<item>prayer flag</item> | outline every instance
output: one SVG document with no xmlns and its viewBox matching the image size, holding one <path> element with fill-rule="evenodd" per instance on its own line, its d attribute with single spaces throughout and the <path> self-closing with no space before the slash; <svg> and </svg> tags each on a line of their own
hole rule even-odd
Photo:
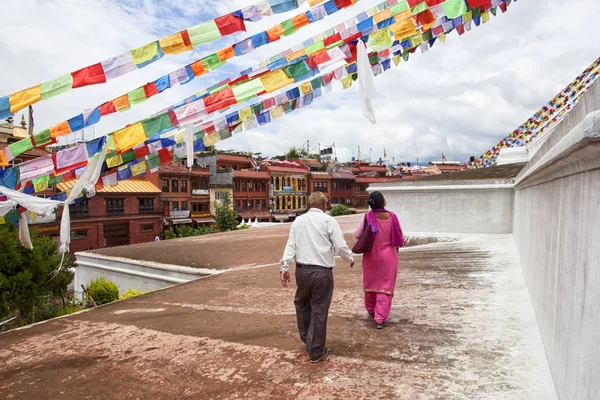
<svg viewBox="0 0 600 400">
<path fill-rule="evenodd" d="M 10 100 L 9 96 L 5 96 L 0 98 L 0 119 L 5 119 L 10 117 L 14 114 L 10 112 L 11 108 Z"/>
<path fill-rule="evenodd" d="M 47 129 L 36 133 L 33 137 L 34 143 L 36 147 L 46 145 L 52 142 L 51 134 L 49 129 Z"/>
<path fill-rule="evenodd" d="M 233 87 L 233 93 L 237 102 L 238 103 L 242 103 L 252 98 L 256 97 L 257 94 L 265 90 L 265 88 L 262 83 L 260 79 L 254 79 L 249 81 Z"/>
<path fill-rule="evenodd" d="M 458 17 L 464 14 L 467 10 L 467 6 L 464 0 L 446 0 L 443 4 L 445 14 L 448 19 L 453 19 Z"/>
<path fill-rule="evenodd" d="M 159 40 L 159 44 L 162 50 L 166 54 L 178 54 L 184 52 L 191 51 L 193 48 L 190 40 L 187 31 L 183 31 Z"/>
<path fill-rule="evenodd" d="M 147 166 L 145 161 L 140 161 L 140 162 L 132 166 L 131 167 L 131 171 L 133 176 L 138 176 L 143 174 L 147 172 Z"/>
<path fill-rule="evenodd" d="M 221 35 L 215 21 L 213 20 L 195 26 L 187 30 L 193 47 L 196 47 L 204 43 L 210 42 L 216 40 L 221 37 Z"/>
<path fill-rule="evenodd" d="M 10 108 L 10 112 L 13 114 L 20 110 L 25 108 L 32 104 L 39 102 L 41 99 L 41 84 L 12 94 L 9 96 Z"/>
<path fill-rule="evenodd" d="M 82 130 L 84 127 L 84 119 L 83 114 L 81 114 L 68 120 L 67 123 L 68 123 L 70 132 L 76 132 Z"/>
<path fill-rule="evenodd" d="M 33 148 L 33 142 L 32 144 L 31 138 L 25 138 L 9 145 L 8 148 L 10 151 L 13 157 L 17 157 L 23 153 Z"/>
<path fill-rule="evenodd" d="M 103 104 L 99 107 L 99 109 L 101 116 L 103 116 L 111 114 L 116 112 L 117 111 L 112 101 L 110 101 Z"/>
<path fill-rule="evenodd" d="M 108 168 L 112 168 L 121 165 L 123 162 L 122 157 L 121 155 L 117 155 L 117 156 L 106 158 L 106 164 Z"/>
<path fill-rule="evenodd" d="M 136 69 L 132 56 L 131 52 L 127 52 L 120 55 L 116 57 L 103 61 L 101 64 L 106 77 L 106 79 L 113 79 L 126 74 Z"/>
<path fill-rule="evenodd" d="M 143 87 L 140 87 L 128 93 L 128 97 L 130 105 L 131 104 L 137 104 L 145 102 L 147 99 L 145 92 Z"/>
<path fill-rule="evenodd" d="M 115 141 L 116 148 L 118 152 L 123 152 L 128 150 L 140 143 L 144 142 L 146 139 L 146 137 L 142 123 L 137 123 L 117 131 L 112 135 Z"/>
<path fill-rule="evenodd" d="M 241 16 L 237 16 L 232 13 L 224 16 L 219 17 L 214 20 L 218 30 L 222 36 L 230 35 L 230 34 L 241 31 L 246 31 L 244 21 Z"/>
<path fill-rule="evenodd" d="M 164 54 L 159 46 L 158 40 L 156 41 L 140 47 L 131 51 L 133 61 L 137 68 L 142 68 L 156 61 L 161 58 Z"/>
<path fill-rule="evenodd" d="M 129 109 L 130 107 L 130 103 L 128 94 L 125 94 L 113 100 L 112 103 L 114 107 L 117 111 L 124 111 Z"/>
<path fill-rule="evenodd" d="M 212 113 L 219 110 L 224 109 L 236 103 L 235 97 L 232 89 L 228 88 L 227 89 L 219 91 L 204 98 L 204 105 L 208 114 Z"/>
<path fill-rule="evenodd" d="M 45 100 L 53 97 L 67 92 L 72 89 L 73 78 L 71 74 L 67 74 L 62 76 L 43 83 L 41 85 L 41 99 Z"/>
<path fill-rule="evenodd" d="M 81 163 L 87 163 L 86 145 L 77 145 L 70 148 L 56 152 L 56 168 L 60 170 L 77 165 Z"/>
<path fill-rule="evenodd" d="M 54 138 L 65 135 L 71 133 L 70 127 L 67 121 L 62 122 L 62 123 L 55 125 L 50 128 L 51 137 Z"/>
<path fill-rule="evenodd" d="M 92 85 L 104 83 L 106 82 L 106 77 L 101 63 L 98 63 L 87 67 L 71 73 L 73 81 L 72 84 L 72 88 L 77 88 Z"/>
<path fill-rule="evenodd" d="M 20 179 L 22 183 L 27 182 L 38 177 L 49 174 L 54 172 L 54 165 L 51 154 L 47 156 L 40 157 L 19 165 Z"/>
<path fill-rule="evenodd" d="M 161 132 L 166 130 L 172 127 L 171 121 L 168 113 L 164 113 L 155 117 L 142 121 L 143 126 L 146 136 L 150 137 Z"/>
<path fill-rule="evenodd" d="M 288 77 L 283 70 L 275 70 L 263 75 L 260 79 L 268 94 L 280 89 L 294 82 L 294 80 Z"/>
</svg>

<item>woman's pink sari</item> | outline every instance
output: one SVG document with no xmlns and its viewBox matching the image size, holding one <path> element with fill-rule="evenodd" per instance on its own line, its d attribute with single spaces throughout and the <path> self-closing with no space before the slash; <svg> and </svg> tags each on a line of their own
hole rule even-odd
<svg viewBox="0 0 600 400">
<path fill-rule="evenodd" d="M 384 294 L 393 295 L 397 275 L 398 263 L 398 257 L 397 248 L 404 244 L 400 227 L 394 215 L 391 212 L 391 218 L 387 220 L 378 219 L 374 219 L 374 223 L 377 225 L 375 229 L 377 233 L 373 234 L 373 246 L 371 251 L 364 253 L 362 265 L 363 267 L 363 287 L 365 292 L 386 293 Z M 362 235 L 364 225 L 361 221 L 354 234 L 357 239 Z M 367 221 L 372 220 L 367 214 Z M 373 227 L 369 224 L 367 229 Z M 398 237 L 398 229 L 400 232 L 400 237 Z M 372 210 L 370 213 L 376 214 Z"/>
</svg>

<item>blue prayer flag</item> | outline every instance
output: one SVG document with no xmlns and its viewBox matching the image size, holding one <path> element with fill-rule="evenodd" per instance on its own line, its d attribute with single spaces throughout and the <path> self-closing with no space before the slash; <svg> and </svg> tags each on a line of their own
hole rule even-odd
<svg viewBox="0 0 600 400">
<path fill-rule="evenodd" d="M 72 118 L 67 121 L 69 125 L 71 132 L 75 132 L 79 131 L 84 128 L 84 125 L 83 114 L 81 114 L 77 116 Z"/>
</svg>

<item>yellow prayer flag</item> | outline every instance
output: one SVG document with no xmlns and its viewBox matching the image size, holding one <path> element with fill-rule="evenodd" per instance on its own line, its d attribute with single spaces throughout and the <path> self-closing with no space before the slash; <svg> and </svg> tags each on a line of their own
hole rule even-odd
<svg viewBox="0 0 600 400">
<path fill-rule="evenodd" d="M 219 141 L 218 136 L 216 133 L 212 133 L 214 134 L 206 135 L 203 138 L 204 145 L 207 146 L 205 147 L 213 146 Z"/>
<path fill-rule="evenodd" d="M 288 63 L 301 57 L 306 55 L 306 49 L 303 48 L 290 54 L 287 57 L 286 55 L 286 60 Z"/>
<path fill-rule="evenodd" d="M 147 166 L 145 161 L 140 162 L 130 167 L 130 169 L 132 173 L 133 176 L 137 176 L 142 174 L 146 172 L 147 170 Z"/>
<path fill-rule="evenodd" d="M 36 183 L 33 184 L 35 193 L 38 193 L 48 188 L 48 182 L 47 180 L 43 180 L 43 181 Z"/>
<path fill-rule="evenodd" d="M 185 135 L 185 130 L 182 130 L 177 132 L 173 135 L 173 139 L 174 139 L 176 143 L 181 143 L 184 141 Z"/>
<path fill-rule="evenodd" d="M 376 15 L 379 11 L 379 9 L 375 6 L 370 8 L 366 11 L 367 15 L 372 16 Z"/>
<path fill-rule="evenodd" d="M 319 4 L 323 2 L 323 0 L 307 0 L 308 4 L 312 7 L 314 7 L 314 6 Z"/>
<path fill-rule="evenodd" d="M 406 10 L 394 16 L 396 22 L 399 22 L 407 19 L 411 19 L 412 17 L 410 10 Z"/>
<path fill-rule="evenodd" d="M 381 22 L 392 17 L 392 15 L 390 10 L 389 8 L 379 12 L 373 16 L 374 22 L 376 24 L 380 23 Z"/>
<path fill-rule="evenodd" d="M 464 23 L 465 23 L 472 20 L 472 11 L 468 11 L 467 13 L 463 14 L 462 18 L 463 22 Z"/>
<path fill-rule="evenodd" d="M 260 77 L 260 79 L 267 92 L 270 93 L 280 89 L 294 82 L 294 80 L 288 77 L 282 69 L 272 71 Z"/>
<path fill-rule="evenodd" d="M 397 66 L 401 63 L 402 57 L 401 59 L 401 55 L 395 55 L 397 56 L 393 56 L 392 59 L 395 65 L 396 66 Z"/>
<path fill-rule="evenodd" d="M 439 35 L 438 34 L 438 39 L 443 43 L 445 43 L 446 39 L 446 34 L 444 33 Z"/>
<path fill-rule="evenodd" d="M 393 40 L 388 29 L 384 28 L 369 35 L 368 44 L 369 48 L 373 51 L 379 52 L 386 49 L 390 48 L 392 46 Z"/>
<path fill-rule="evenodd" d="M 116 147 L 117 152 L 121 153 L 128 150 L 137 145 L 145 141 L 146 137 L 144 129 L 142 123 L 137 123 L 135 124 L 115 132 L 113 135 L 115 141 Z"/>
<path fill-rule="evenodd" d="M 348 77 L 343 78 L 340 82 L 342 83 L 343 89 L 346 89 L 352 86 L 353 80 L 351 75 L 346 76 Z"/>
<path fill-rule="evenodd" d="M 9 96 L 10 108 L 11 113 L 15 113 L 41 100 L 41 84 L 21 91 L 14 93 Z"/>
<path fill-rule="evenodd" d="M 402 40 L 408 37 L 415 35 L 416 33 L 415 25 L 412 19 L 406 19 L 400 21 L 393 24 L 388 27 L 392 32 L 396 40 Z"/>
<path fill-rule="evenodd" d="M 133 50 L 131 52 L 134 64 L 138 65 L 143 64 L 153 59 L 159 55 L 158 50 L 158 42 L 154 42 L 146 45 Z"/>
<path fill-rule="evenodd" d="M 5 218 L 4 216 L 0 216 L 0 224 L 4 224 L 6 223 Z"/>
<path fill-rule="evenodd" d="M 241 121 L 245 121 L 250 118 L 251 118 L 253 114 L 251 109 L 252 108 L 249 107 L 239 110 L 239 117 Z"/>
<path fill-rule="evenodd" d="M 488 22 L 490 19 L 490 15 L 489 11 L 485 11 L 481 16 L 484 24 Z"/>
<path fill-rule="evenodd" d="M 311 82 L 306 82 L 302 84 L 301 83 L 300 90 L 303 95 L 305 95 L 312 92 L 312 87 L 310 83 Z"/>
<path fill-rule="evenodd" d="M 112 168 L 120 165 L 123 163 L 121 155 L 119 155 L 109 158 L 106 159 L 106 163 L 108 168 Z"/>
<path fill-rule="evenodd" d="M 159 44 L 162 50 L 166 54 L 178 54 L 184 52 L 190 51 L 194 48 L 190 45 L 187 46 L 181 33 L 181 31 L 175 34 L 159 40 Z"/>
<path fill-rule="evenodd" d="M 278 106 L 270 111 L 270 114 L 272 119 L 276 119 L 282 116 L 284 112 L 282 106 Z"/>
</svg>

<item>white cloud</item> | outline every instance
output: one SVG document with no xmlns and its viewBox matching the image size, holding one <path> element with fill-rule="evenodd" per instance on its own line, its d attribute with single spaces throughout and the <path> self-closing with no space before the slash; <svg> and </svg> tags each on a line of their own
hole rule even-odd
<svg viewBox="0 0 600 400">
<path fill-rule="evenodd" d="M 549 0 L 544 2 L 520 1 L 512 4 L 508 12 L 462 36 L 452 33 L 444 44 L 438 43 L 426 55 L 414 54 L 410 61 L 388 71 L 374 79 L 380 97 L 375 102 L 378 125 L 371 125 L 362 115 L 355 88 L 343 91 L 337 82 L 333 91 L 304 109 L 298 110 L 258 129 L 240 134 L 220 144 L 219 148 L 260 151 L 267 155 L 275 155 L 309 140 L 312 145 L 336 143 L 338 159 L 345 160 L 356 154 L 359 145 L 364 159 L 372 147 L 374 159 L 382 157 L 384 147 L 389 158 L 398 161 L 439 159 L 441 151 L 450 158 L 463 160 L 470 155 L 479 155 L 515 128 L 599 56 L 594 26 L 600 15 L 600 7 L 594 0 Z M 177 0 L 65 0 L 60 2 L 37 0 L 9 0 L 0 27 L 1 69 L 0 94 L 4 95 L 102 60 L 227 12 L 242 8 L 256 1 Z M 238 34 L 220 40 L 192 53 L 165 57 L 158 62 L 101 86 L 78 89 L 66 95 L 35 105 L 36 129 L 43 129 L 124 93 L 245 36 Z M 152 114 L 206 87 L 304 40 L 380 2 L 373 0 L 363 0 L 349 10 L 344 10 L 291 36 L 232 61 L 229 65 L 187 85 L 174 88 L 124 113 L 107 117 L 96 127 L 97 134 L 108 132 Z M 291 12 L 248 25 L 248 34 L 256 33 L 295 14 Z"/>
</svg>

